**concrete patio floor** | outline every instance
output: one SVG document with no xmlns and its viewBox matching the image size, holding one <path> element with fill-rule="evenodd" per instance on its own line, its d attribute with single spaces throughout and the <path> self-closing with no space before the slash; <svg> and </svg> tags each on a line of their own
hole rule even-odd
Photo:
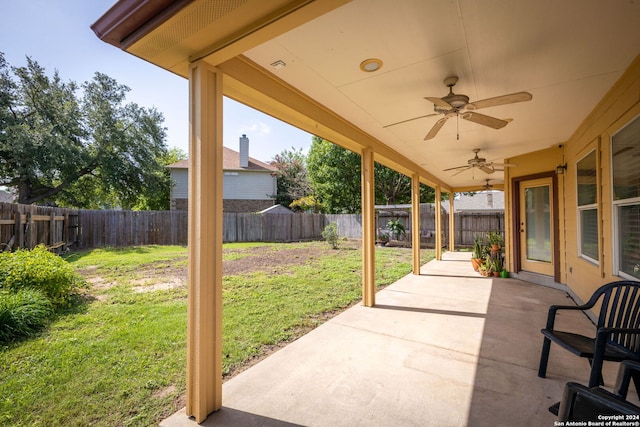
<svg viewBox="0 0 640 427">
<path fill-rule="evenodd" d="M 547 379 L 538 378 L 537 373 L 542 337 L 539 331 L 544 326 L 548 307 L 553 304 L 574 304 L 565 292 L 514 279 L 483 278 L 472 270 L 468 253 L 448 252 L 442 261 L 432 261 L 422 267 L 420 276 L 409 275 L 377 293 L 375 308 L 354 306 L 223 384 L 223 408 L 208 417 L 203 426 L 470 426 L 553 426 L 556 418 L 546 409 L 560 399 L 562 388 L 567 381 L 587 382 L 589 373 L 588 362 L 552 345 Z M 585 315 L 571 313 L 560 316 L 556 326 L 570 325 L 573 330 L 589 333 L 593 327 Z M 193 426 L 198 425 L 186 416 L 184 409 L 161 422 L 162 427 Z M 605 384 L 610 387 L 615 380 L 618 365 L 606 363 L 604 372 Z"/>
</svg>

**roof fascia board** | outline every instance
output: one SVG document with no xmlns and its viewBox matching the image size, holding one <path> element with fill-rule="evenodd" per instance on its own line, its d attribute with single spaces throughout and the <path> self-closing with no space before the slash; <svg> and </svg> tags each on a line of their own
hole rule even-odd
<svg viewBox="0 0 640 427">
<path fill-rule="evenodd" d="M 123 50 L 159 26 L 194 0 L 121 0 L 116 3 L 95 22 L 90 26 L 99 39 Z"/>
</svg>

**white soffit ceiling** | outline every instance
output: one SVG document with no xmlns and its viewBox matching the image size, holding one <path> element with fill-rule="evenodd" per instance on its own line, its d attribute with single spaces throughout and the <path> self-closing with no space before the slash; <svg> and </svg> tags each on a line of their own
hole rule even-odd
<svg viewBox="0 0 640 427">
<path fill-rule="evenodd" d="M 472 148 L 482 148 L 480 156 L 499 163 L 504 159 L 565 142 L 640 52 L 640 3 L 629 0 L 451 0 L 443 1 L 405 0 L 355 0 L 350 3 L 248 52 L 246 56 L 404 155 L 425 166 L 430 172 L 455 187 L 483 184 L 485 178 L 502 179 L 499 172 L 489 175 L 471 171 L 455 175 L 442 169 L 461 165 L 473 156 Z M 443 97 L 449 92 L 443 81 L 449 74 L 460 77 L 453 92 L 467 95 L 471 101 L 522 91 L 533 93 L 533 101 L 483 109 L 482 114 L 514 120 L 503 129 L 496 130 L 463 120 L 449 119 L 434 140 L 423 141 L 424 136 L 441 116 L 424 118 L 385 128 L 388 124 L 433 113 L 433 106 L 424 96 Z M 383 60 L 382 69 L 372 73 L 361 72 L 359 64 L 370 57 Z M 278 60 L 285 61 L 286 67 L 274 69 L 269 65 Z"/>
</svg>

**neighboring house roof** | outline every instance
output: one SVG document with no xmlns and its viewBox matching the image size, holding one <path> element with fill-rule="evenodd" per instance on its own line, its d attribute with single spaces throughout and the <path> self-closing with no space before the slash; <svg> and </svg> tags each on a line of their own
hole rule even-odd
<svg viewBox="0 0 640 427">
<path fill-rule="evenodd" d="M 470 195 L 460 194 L 454 201 L 454 211 L 504 211 L 504 191 L 485 191 Z M 442 207 L 448 212 L 449 210 L 449 201 L 442 201 Z"/>
<path fill-rule="evenodd" d="M 241 170 L 273 172 L 276 171 L 276 168 L 268 164 L 253 158 L 249 156 L 249 162 L 248 167 L 240 167 L 240 153 L 227 147 L 223 147 L 223 170 Z M 188 169 L 189 165 L 189 160 L 182 160 L 167 166 L 168 168 L 181 169 Z"/>
<path fill-rule="evenodd" d="M 275 213 L 279 214 L 283 213 L 288 214 L 294 214 L 294 212 L 290 209 L 280 204 L 276 204 L 259 212 L 261 214 L 275 214 Z"/>
</svg>

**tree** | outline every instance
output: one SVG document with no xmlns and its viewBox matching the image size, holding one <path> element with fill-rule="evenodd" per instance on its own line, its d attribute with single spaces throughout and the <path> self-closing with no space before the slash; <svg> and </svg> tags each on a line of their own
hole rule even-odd
<svg viewBox="0 0 640 427">
<path fill-rule="evenodd" d="M 411 203 L 411 179 L 405 175 L 377 163 L 374 165 L 374 174 L 376 194 L 376 203 L 381 204 L 402 204 Z"/>
<path fill-rule="evenodd" d="M 318 197 L 326 207 L 327 211 L 333 213 L 356 213 L 361 211 L 361 156 L 318 137 L 313 137 L 312 143 L 307 160 L 308 172 L 313 190 Z M 375 162 L 374 170 L 375 192 L 375 204 L 406 204 L 411 202 L 411 179 L 405 175 Z M 433 202 L 436 194 L 432 188 L 421 184 L 420 188 L 421 202 Z"/>
<path fill-rule="evenodd" d="M 276 203 L 286 206 L 290 206 L 294 200 L 301 199 L 307 196 L 311 193 L 307 172 L 305 156 L 301 149 L 292 148 L 291 150 L 284 150 L 273 158 L 270 164 L 276 168 L 277 184 L 277 192 L 275 196 Z"/>
<path fill-rule="evenodd" d="M 323 204 L 319 201 L 317 197 L 313 195 L 309 195 L 295 200 L 288 206 L 295 211 L 307 212 L 320 213 L 325 212 L 325 208 Z"/>
<path fill-rule="evenodd" d="M 96 72 L 92 80 L 82 85 L 82 94 L 78 97 L 79 87 L 73 82 L 63 82 L 56 70 L 50 79 L 36 61 L 28 57 L 26 67 L 9 67 L 0 52 L 0 184 L 17 190 L 19 204 L 50 203 L 83 208 L 152 206 L 160 208 L 162 195 L 170 193 L 170 182 L 163 160 L 168 158 L 163 115 L 156 110 L 143 108 L 134 103 L 125 103 L 129 88 L 102 73 Z"/>
<path fill-rule="evenodd" d="M 356 213 L 361 211 L 361 195 L 360 176 L 361 164 L 360 155 L 347 150 L 314 135 L 307 159 L 307 165 L 310 182 L 314 192 L 324 205 L 328 213 Z"/>
</svg>

